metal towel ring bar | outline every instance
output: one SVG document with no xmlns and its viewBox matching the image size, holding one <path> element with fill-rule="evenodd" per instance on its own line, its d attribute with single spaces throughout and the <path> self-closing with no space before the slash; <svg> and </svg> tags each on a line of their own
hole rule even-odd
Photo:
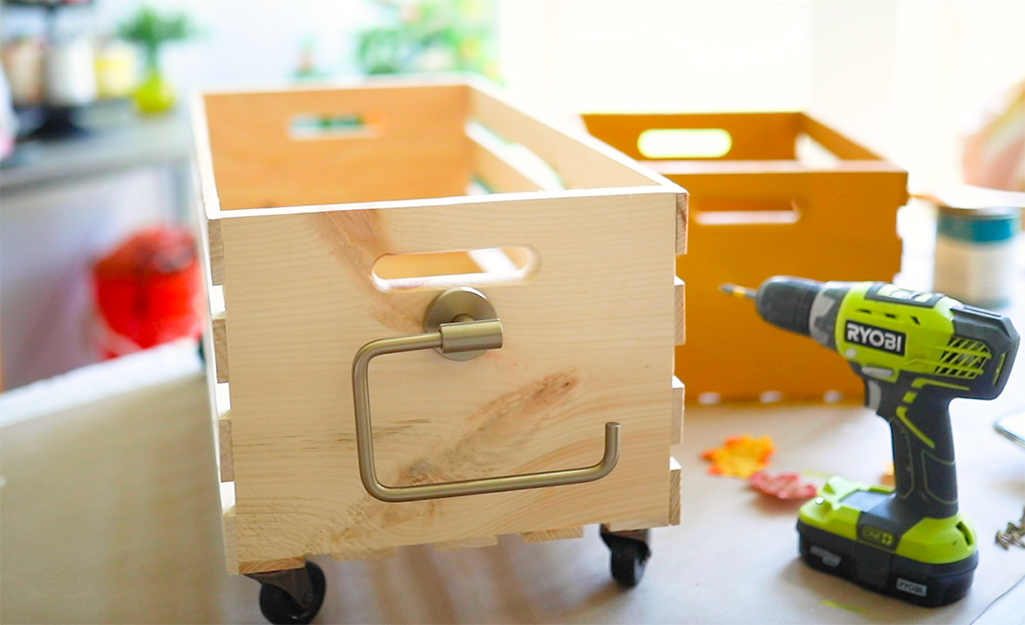
<svg viewBox="0 0 1025 625">
<path fill-rule="evenodd" d="M 364 345 L 355 355 L 352 371 L 357 447 L 361 481 L 370 495 L 385 502 L 405 502 L 583 483 L 597 480 L 609 474 L 618 463 L 620 436 L 620 423 L 610 422 L 605 424 L 604 454 L 599 463 L 583 468 L 401 487 L 385 486 L 378 480 L 375 468 L 368 377 L 368 369 L 371 359 L 381 355 L 438 348 L 444 354 L 495 349 L 502 347 L 502 326 L 498 319 L 440 324 L 438 332 L 376 340 Z"/>
</svg>

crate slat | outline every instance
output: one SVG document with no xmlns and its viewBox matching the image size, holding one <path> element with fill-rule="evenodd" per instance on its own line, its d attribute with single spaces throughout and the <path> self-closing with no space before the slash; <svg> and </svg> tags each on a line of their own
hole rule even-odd
<svg viewBox="0 0 1025 625">
<path fill-rule="evenodd" d="M 520 537 L 523 542 L 530 543 L 548 542 L 548 541 L 572 539 L 582 538 L 584 533 L 583 527 L 574 527 L 555 530 L 526 532 L 521 532 Z"/>
<path fill-rule="evenodd" d="M 448 551 L 471 548 L 477 548 L 498 545 L 498 540 L 497 536 L 488 536 L 486 537 L 481 537 L 439 542 L 433 544 L 435 551 Z"/>
</svg>

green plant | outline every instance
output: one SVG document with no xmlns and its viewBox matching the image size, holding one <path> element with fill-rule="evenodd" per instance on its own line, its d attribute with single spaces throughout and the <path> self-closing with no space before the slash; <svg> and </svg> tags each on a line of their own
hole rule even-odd
<svg viewBox="0 0 1025 625">
<path fill-rule="evenodd" d="M 360 32 L 357 56 L 360 67 L 366 74 L 385 74 L 422 71 L 472 71 L 497 79 L 497 67 L 494 50 L 495 4 L 493 0 L 376 0 L 385 12 L 390 23 Z"/>
<path fill-rule="evenodd" d="M 162 15 L 149 7 L 143 7 L 131 18 L 119 25 L 117 32 L 119 37 L 136 43 L 142 47 L 146 54 L 147 66 L 151 71 L 157 70 L 159 50 L 163 44 L 172 41 L 183 41 L 195 35 L 195 28 L 184 13 Z"/>
</svg>

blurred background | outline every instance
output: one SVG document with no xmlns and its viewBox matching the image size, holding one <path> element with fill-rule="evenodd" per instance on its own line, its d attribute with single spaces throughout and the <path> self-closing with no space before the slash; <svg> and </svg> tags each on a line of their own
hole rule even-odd
<svg viewBox="0 0 1025 625">
<path fill-rule="evenodd" d="M 0 351 L 4 388 L 12 388 L 178 337 L 195 337 L 199 327 L 188 311 L 196 263 L 185 234 L 193 219 L 188 96 L 196 90 L 274 87 L 355 79 L 372 74 L 453 71 L 477 72 L 501 84 L 527 108 L 574 125 L 583 112 L 807 111 L 910 172 L 909 191 L 925 195 L 962 183 L 1025 192 L 1025 129 L 1025 3 L 1015 0 L 318 0 L 3 1 L 0 12 L 4 80 L 0 102 Z M 141 322 L 138 311 L 120 310 L 128 292 L 145 291 L 154 303 Z M 977 166 L 997 154 L 1009 166 Z M 142 321 L 165 329 L 140 331 Z"/>
</svg>

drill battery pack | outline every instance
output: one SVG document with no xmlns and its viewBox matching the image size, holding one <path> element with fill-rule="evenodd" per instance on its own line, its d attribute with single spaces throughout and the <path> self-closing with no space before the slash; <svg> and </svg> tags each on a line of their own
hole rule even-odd
<svg viewBox="0 0 1025 625">
<path fill-rule="evenodd" d="M 818 529 L 799 521 L 798 526 L 800 556 L 811 568 L 845 578 L 871 590 L 912 603 L 929 607 L 943 606 L 963 598 L 969 592 L 978 560 L 977 552 L 962 561 L 944 564 L 926 564 L 895 555 L 887 551 Z"/>
<path fill-rule="evenodd" d="M 918 605 L 933 607 L 945 605 L 963 598 L 970 589 L 978 560 L 974 531 L 961 515 L 946 519 L 928 519 L 907 523 L 893 512 L 893 492 L 881 487 L 870 487 L 834 476 L 821 491 L 818 497 L 803 506 L 797 525 L 800 556 L 812 568 L 847 579 L 868 589 Z"/>
</svg>

